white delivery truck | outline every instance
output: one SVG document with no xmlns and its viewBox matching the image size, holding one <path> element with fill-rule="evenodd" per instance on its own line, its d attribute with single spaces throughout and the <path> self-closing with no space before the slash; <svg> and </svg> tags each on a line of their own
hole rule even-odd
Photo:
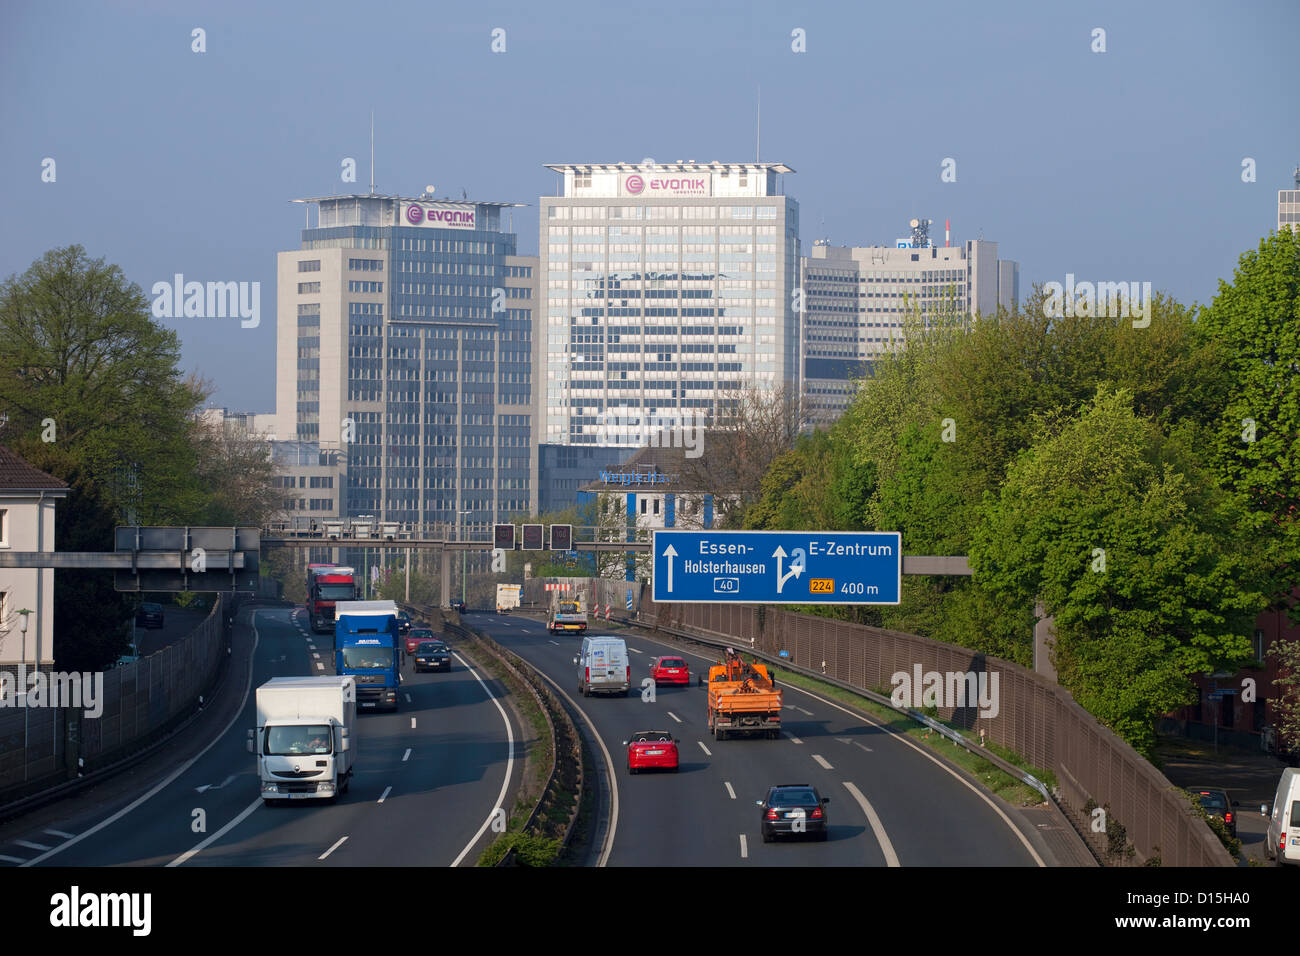
<svg viewBox="0 0 1300 956">
<path fill-rule="evenodd" d="M 578 689 L 585 697 L 595 693 L 615 693 L 627 697 L 631 682 L 630 667 L 626 645 L 622 638 L 598 636 L 583 638 L 579 654 L 574 660 L 577 670 Z"/>
<path fill-rule="evenodd" d="M 1289 767 L 1283 770 L 1270 811 L 1270 816 L 1266 832 L 1266 855 L 1278 864 L 1300 865 L 1300 768 Z"/>
<path fill-rule="evenodd" d="M 498 614 L 504 614 L 513 609 L 519 609 L 521 602 L 522 585 L 514 584 L 497 584 L 496 589 L 496 609 Z"/>
<path fill-rule="evenodd" d="M 278 800 L 333 799 L 347 790 L 355 761 L 356 687 L 352 676 L 275 677 L 256 689 L 256 728 L 249 731 L 248 749 L 257 755 L 261 794 L 268 806 Z"/>
</svg>

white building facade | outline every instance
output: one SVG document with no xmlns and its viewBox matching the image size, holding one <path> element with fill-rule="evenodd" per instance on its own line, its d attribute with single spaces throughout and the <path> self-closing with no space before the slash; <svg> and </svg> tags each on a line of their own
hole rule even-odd
<svg viewBox="0 0 1300 956">
<path fill-rule="evenodd" d="M 0 568 L 0 669 L 11 670 L 24 661 L 30 669 L 39 663 L 49 668 L 54 663 L 54 568 Z M 37 469 L 6 448 L 0 445 L 0 551 L 53 553 L 55 549 L 55 504 L 69 494 L 66 483 Z"/>
<path fill-rule="evenodd" d="M 636 447 L 645 443 L 647 429 L 675 421 L 707 421 L 716 414 L 719 398 L 744 387 L 799 386 L 799 328 L 792 295 L 799 275 L 799 204 L 783 194 L 781 176 L 794 170 L 780 163 L 646 163 L 549 165 L 560 176 L 558 195 L 540 197 L 539 293 L 533 367 L 539 372 L 535 414 L 539 445 Z"/>
</svg>

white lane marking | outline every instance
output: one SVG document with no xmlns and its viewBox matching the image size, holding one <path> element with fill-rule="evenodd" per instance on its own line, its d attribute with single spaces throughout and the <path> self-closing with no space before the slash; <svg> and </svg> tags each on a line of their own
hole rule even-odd
<svg viewBox="0 0 1300 956">
<path fill-rule="evenodd" d="M 871 748 L 857 741 L 852 741 L 855 745 L 867 752 L 873 752 Z"/>
<path fill-rule="evenodd" d="M 75 835 L 58 830 L 47 829 L 42 832 L 66 839 L 70 839 Z"/>
<path fill-rule="evenodd" d="M 835 737 L 837 741 L 847 745 L 851 743 L 851 738 L 843 737 Z"/>
<path fill-rule="evenodd" d="M 901 865 L 882 823 L 871 804 L 856 786 L 851 782 L 845 780 L 844 785 L 860 806 L 866 815 L 883 854 L 889 867 L 897 867 Z"/>
<path fill-rule="evenodd" d="M 415 729 L 417 725 L 417 719 L 413 716 L 411 719 L 411 729 Z"/>
<path fill-rule="evenodd" d="M 135 809 L 170 784 L 187 770 L 220 740 L 224 737 L 234 723 L 241 718 L 251 685 L 253 667 L 250 666 L 244 694 L 241 703 L 228 723 L 199 753 L 184 763 L 168 777 L 123 809 L 62 845 L 24 864 L 30 866 L 40 862 L 110 825 Z M 252 653 L 254 657 L 260 637 L 256 627 L 256 617 L 259 611 L 253 611 L 250 621 L 254 634 Z"/>
<path fill-rule="evenodd" d="M 670 711 L 666 712 L 671 718 L 680 723 L 683 721 Z"/>
<path fill-rule="evenodd" d="M 412 752 L 411 748 L 407 748 L 402 758 L 402 762 L 407 762 Z"/>
<path fill-rule="evenodd" d="M 382 804 L 392 789 L 392 787 L 388 785 L 383 792 L 377 802 L 378 804 Z"/>
<path fill-rule="evenodd" d="M 796 705 L 794 709 L 799 711 L 804 714 L 808 716 L 813 716 L 813 712 L 810 711 Z"/>
<path fill-rule="evenodd" d="M 795 744 L 801 744 L 803 743 L 801 739 L 797 737 L 792 734 L 790 734 L 788 738 Z"/>
<path fill-rule="evenodd" d="M 461 661 L 462 665 L 478 680 L 488 697 L 496 707 L 505 725 L 507 736 L 507 751 L 508 759 L 501 789 L 495 804 L 490 810 L 478 832 L 474 835 L 450 866 L 454 868 L 459 864 L 490 826 L 496 813 L 496 808 L 504 805 L 513 768 L 514 758 L 514 744 L 513 731 L 507 714 L 500 702 L 493 694 L 481 677 L 460 654 L 455 654 L 456 658 Z"/>
<path fill-rule="evenodd" d="M 349 837 L 345 836 L 341 838 L 318 858 L 318 860 L 324 860 L 336 849 L 342 845 Z"/>
<path fill-rule="evenodd" d="M 742 859 L 747 859 L 748 855 L 746 835 L 742 834 L 740 836 L 740 854 Z"/>
<path fill-rule="evenodd" d="M 4 855 L 0 855 L 0 861 L 19 864 L 23 864 L 25 862 L 22 858 L 18 858 Z"/>
<path fill-rule="evenodd" d="M 553 645 L 559 646 L 559 643 L 553 640 L 550 640 L 549 643 Z"/>
<path fill-rule="evenodd" d="M 324 664 L 320 662 L 316 662 L 316 667 L 322 670 L 324 670 Z"/>
<path fill-rule="evenodd" d="M 640 654 L 644 653 L 642 651 L 635 648 L 633 648 L 629 647 L 628 650 L 634 653 Z"/>
<path fill-rule="evenodd" d="M 996 803 L 971 783 L 920 745 L 913 743 L 906 735 L 891 732 L 880 722 L 862 712 L 856 712 L 801 688 L 786 684 L 788 689 L 796 691 L 859 720 L 864 720 L 869 724 L 886 732 L 894 739 L 926 757 L 938 767 L 968 788 L 989 806 L 1017 837 L 1027 852 L 1040 868 L 1048 866 L 1022 832 L 1012 822 Z"/>
<path fill-rule="evenodd" d="M 614 763 L 608 749 L 590 717 L 556 681 L 539 669 L 535 669 L 537 674 L 546 680 L 565 701 L 580 714 L 591 732 L 591 737 L 599 746 L 606 763 L 611 795 L 610 824 L 605 836 L 605 843 L 596 864 L 598 868 L 605 867 L 612 849 L 617 827 L 619 806 L 618 779 Z"/>
<path fill-rule="evenodd" d="M 13 840 L 14 844 L 30 849 L 41 851 L 45 851 L 50 849 L 50 847 L 37 843 L 24 840 Z"/>
<path fill-rule="evenodd" d="M 313 658 L 314 658 L 318 660 L 320 659 L 320 654 L 318 653 L 313 653 Z"/>
<path fill-rule="evenodd" d="M 409 693 L 407 693 L 406 695 L 405 693 L 405 698 L 406 702 L 410 703 L 411 701 L 411 697 Z"/>
<path fill-rule="evenodd" d="M 731 799 L 736 799 L 736 795 L 732 786 L 729 782 L 724 782 L 724 785 Z"/>
<path fill-rule="evenodd" d="M 711 753 L 707 747 L 700 741 L 696 741 L 705 754 L 711 756 Z"/>
<path fill-rule="evenodd" d="M 833 767 L 825 758 L 818 754 L 813 754 L 812 757 L 823 769 L 828 770 L 834 769 Z"/>
<path fill-rule="evenodd" d="M 258 797 L 237 816 L 215 833 L 211 835 L 190 850 L 182 854 L 165 866 L 170 867 L 179 866 L 226 834 L 262 805 L 262 798 Z"/>
</svg>

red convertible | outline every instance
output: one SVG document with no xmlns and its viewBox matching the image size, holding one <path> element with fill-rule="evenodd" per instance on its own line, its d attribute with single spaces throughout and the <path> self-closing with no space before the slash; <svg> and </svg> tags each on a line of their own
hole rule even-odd
<svg viewBox="0 0 1300 956">
<path fill-rule="evenodd" d="M 668 731 L 645 731 L 634 734 L 626 743 L 627 749 L 627 763 L 629 774 L 635 774 L 642 769 L 663 769 L 675 772 L 679 771 L 678 742 Z"/>
</svg>

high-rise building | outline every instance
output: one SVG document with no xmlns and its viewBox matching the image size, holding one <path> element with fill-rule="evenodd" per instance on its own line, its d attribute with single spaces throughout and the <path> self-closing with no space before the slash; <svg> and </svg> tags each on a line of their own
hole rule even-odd
<svg viewBox="0 0 1300 956">
<path fill-rule="evenodd" d="M 925 322 L 951 313 L 972 316 L 996 314 L 999 308 L 1013 309 L 1019 300 L 1019 270 L 1017 262 L 998 259 L 998 243 L 976 239 L 957 246 L 934 246 L 929 239 L 926 220 L 913 220 L 913 236 L 895 241 L 895 246 L 838 247 L 819 240 L 803 260 L 804 338 L 804 419 L 819 424 L 831 423 L 843 413 L 851 397 L 852 379 L 867 375 L 876 357 L 903 342 L 904 318 L 915 311 Z"/>
<path fill-rule="evenodd" d="M 1285 226 L 1300 231 L 1300 166 L 1294 170 L 1294 190 L 1278 190 L 1278 200 L 1277 231 L 1280 232 Z"/>
<path fill-rule="evenodd" d="M 370 515 L 379 521 L 478 528 L 535 507 L 535 488 L 530 478 L 529 450 L 532 444 L 532 310 L 537 259 L 516 255 L 516 235 L 504 221 L 518 204 L 376 195 L 372 193 L 296 200 L 317 207 L 316 224 L 303 229 L 301 249 L 278 254 L 277 435 L 282 440 L 314 443 L 320 454 L 339 452 L 345 486 L 334 491 L 340 516 Z"/>
<path fill-rule="evenodd" d="M 709 421 L 718 411 L 718 402 L 743 387 L 799 386 L 798 325 L 792 297 L 799 275 L 798 202 L 783 194 L 781 175 L 794 171 L 780 163 L 697 163 L 693 161 L 670 163 L 549 165 L 560 177 L 559 195 L 540 197 L 540 298 L 533 364 L 539 371 L 535 410 L 540 462 L 558 461 L 555 445 L 601 449 L 573 469 L 559 498 L 567 499 L 599 469 L 626 458 L 626 449 L 646 445 L 651 431 L 670 433 L 677 423 Z"/>
</svg>

